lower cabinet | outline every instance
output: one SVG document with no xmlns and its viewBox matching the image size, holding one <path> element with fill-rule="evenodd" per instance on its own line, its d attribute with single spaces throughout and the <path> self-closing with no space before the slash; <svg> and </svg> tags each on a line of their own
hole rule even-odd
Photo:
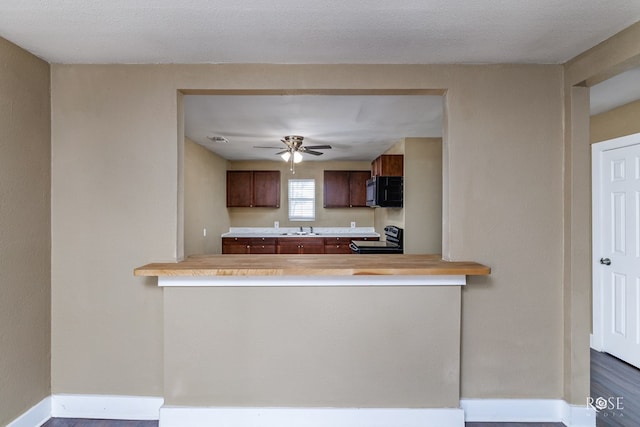
<svg viewBox="0 0 640 427">
<path fill-rule="evenodd" d="M 277 254 L 323 254 L 325 246 L 323 238 L 308 237 L 306 238 L 284 238 L 278 239 L 277 250 Z"/>
<path fill-rule="evenodd" d="M 228 237 L 222 238 L 222 253 L 227 254 L 342 254 L 351 254 L 350 242 L 354 240 L 369 240 L 378 241 L 379 237 L 371 237 L 351 236 L 349 237 L 297 237 L 275 238 L 236 238 Z"/>
<path fill-rule="evenodd" d="M 222 238 L 222 254 L 276 254 L 276 246 L 277 238 Z"/>
<path fill-rule="evenodd" d="M 355 236 L 351 237 L 333 237 L 324 239 L 325 248 L 324 249 L 324 253 L 329 254 L 351 254 L 350 244 L 352 240 L 361 241 L 363 240 L 376 241 L 380 239 L 377 237 L 364 237 Z"/>
</svg>

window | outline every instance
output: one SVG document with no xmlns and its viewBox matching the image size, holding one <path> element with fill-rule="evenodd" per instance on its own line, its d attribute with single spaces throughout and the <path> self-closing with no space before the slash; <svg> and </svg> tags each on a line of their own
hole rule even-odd
<svg viewBox="0 0 640 427">
<path fill-rule="evenodd" d="M 315 220 L 315 179 L 288 179 L 288 215 L 290 221 L 311 221 Z"/>
</svg>

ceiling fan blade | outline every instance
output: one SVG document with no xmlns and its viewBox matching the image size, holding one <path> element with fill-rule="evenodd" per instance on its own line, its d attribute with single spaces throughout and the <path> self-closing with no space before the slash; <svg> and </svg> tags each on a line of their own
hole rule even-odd
<svg viewBox="0 0 640 427">
<path fill-rule="evenodd" d="M 291 150 L 283 150 L 281 151 L 274 154 L 276 155 L 280 155 L 288 152 Z"/>
<path fill-rule="evenodd" d="M 324 154 L 324 153 L 318 151 L 314 151 L 305 149 L 305 150 L 302 151 L 306 154 L 309 154 L 318 156 Z"/>
<path fill-rule="evenodd" d="M 329 145 L 316 145 L 314 146 L 305 146 L 306 149 L 330 149 L 333 147 Z"/>
<path fill-rule="evenodd" d="M 261 148 L 276 149 L 280 149 L 283 147 L 281 146 L 253 146 L 253 148 Z"/>
</svg>

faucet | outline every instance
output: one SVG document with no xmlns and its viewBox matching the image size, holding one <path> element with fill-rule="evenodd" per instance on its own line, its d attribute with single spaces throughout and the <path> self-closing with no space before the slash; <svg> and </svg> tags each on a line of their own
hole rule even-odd
<svg viewBox="0 0 640 427">
<path fill-rule="evenodd" d="M 310 233 L 313 234 L 313 226 L 310 226 Z"/>
<path fill-rule="evenodd" d="M 299 228 L 300 233 L 303 233 L 303 228 L 301 225 Z"/>
</svg>

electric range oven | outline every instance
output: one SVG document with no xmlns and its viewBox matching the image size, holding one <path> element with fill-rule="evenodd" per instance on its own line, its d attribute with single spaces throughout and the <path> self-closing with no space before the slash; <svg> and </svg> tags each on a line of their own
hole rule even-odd
<svg viewBox="0 0 640 427">
<path fill-rule="evenodd" d="M 389 225 L 384 228 L 385 238 L 386 241 L 352 241 L 350 244 L 351 252 L 357 254 L 403 254 L 403 229 L 398 227 Z"/>
</svg>

